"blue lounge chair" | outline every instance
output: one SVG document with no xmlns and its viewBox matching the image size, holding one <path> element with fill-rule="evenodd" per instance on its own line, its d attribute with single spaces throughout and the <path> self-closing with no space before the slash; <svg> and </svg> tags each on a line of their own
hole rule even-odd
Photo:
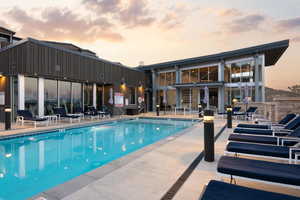
<svg viewBox="0 0 300 200">
<path fill-rule="evenodd" d="M 290 164 L 291 163 L 295 157 L 295 152 L 300 152 L 300 148 L 298 144 L 298 143 L 294 146 L 291 147 L 287 146 L 280 146 L 261 144 L 247 143 L 233 142 L 229 142 L 226 148 L 225 154 L 232 154 L 237 156 L 240 155 L 244 155 L 258 157 L 273 158 L 271 159 L 288 160 Z M 300 143 L 300 138 L 299 141 Z"/>
<path fill-rule="evenodd" d="M 288 195 L 265 191 L 241 186 L 214 180 L 211 180 L 205 188 L 199 200 L 253 200 L 300 200 L 300 198 Z"/>
<path fill-rule="evenodd" d="M 300 165 L 292 164 L 288 164 L 273 162 L 258 160 L 249 159 L 241 158 L 226 156 L 222 156 L 218 163 L 217 170 L 220 175 L 229 175 L 231 181 L 236 177 L 240 177 L 249 179 L 257 181 L 262 181 L 275 184 L 284 184 L 285 186 L 289 186 L 299 188 L 300 184 Z"/>
<path fill-rule="evenodd" d="M 285 137 L 275 136 L 260 136 L 252 135 L 234 134 L 230 134 L 228 140 L 231 141 L 243 142 L 254 143 L 266 144 L 277 145 L 282 145 L 283 141 L 285 146 L 290 146 L 295 145 L 300 138 L 300 127 L 298 127 L 290 133 Z"/>
<path fill-rule="evenodd" d="M 297 116 L 297 117 L 280 129 L 273 129 L 275 130 L 269 129 L 259 129 L 243 128 L 239 128 L 239 127 L 234 129 L 234 133 L 245 134 L 263 135 L 280 136 L 285 136 L 287 135 L 298 127 L 300 126 L 300 116 Z"/>
<path fill-rule="evenodd" d="M 250 128 L 265 129 L 269 129 L 273 126 L 283 126 L 287 124 L 289 122 L 296 117 L 296 114 L 292 113 L 287 115 L 277 123 L 275 124 L 268 124 L 270 125 L 262 124 L 238 124 L 237 127 L 246 128 Z"/>
<path fill-rule="evenodd" d="M 28 110 L 17 110 L 17 123 L 20 122 L 21 122 L 22 127 L 23 126 L 25 122 L 32 123 L 33 123 L 35 128 L 36 128 L 37 124 L 46 124 L 48 127 L 49 121 L 47 118 L 44 118 L 34 117 L 30 111 Z"/>
<path fill-rule="evenodd" d="M 81 119 L 79 115 L 73 114 L 67 114 L 65 109 L 63 108 L 53 108 L 53 110 L 54 114 L 58 116 L 60 120 L 61 119 L 69 119 L 72 124 L 73 120 L 78 120 L 78 122 L 80 122 L 80 118 Z"/>
</svg>

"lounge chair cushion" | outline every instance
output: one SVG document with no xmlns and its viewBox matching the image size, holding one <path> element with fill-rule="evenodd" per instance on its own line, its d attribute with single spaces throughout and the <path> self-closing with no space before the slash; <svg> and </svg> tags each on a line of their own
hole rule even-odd
<svg viewBox="0 0 300 200">
<path fill-rule="evenodd" d="M 297 128 L 298 126 L 299 128 L 300 122 L 300 116 L 297 117 L 284 126 L 285 129 L 288 129 L 293 130 Z"/>
<path fill-rule="evenodd" d="M 276 137 L 262 136 L 247 135 L 235 134 L 230 134 L 228 140 L 232 141 L 247 142 L 253 143 L 268 144 L 277 145 L 277 139 Z M 284 142 L 285 146 L 291 146 L 296 144 L 298 142 L 286 141 Z"/>
<path fill-rule="evenodd" d="M 237 127 L 248 128 L 264 129 L 268 129 L 271 128 L 267 125 L 255 124 L 238 124 Z"/>
<path fill-rule="evenodd" d="M 226 149 L 228 152 L 232 152 L 241 153 L 258 155 L 265 156 L 269 156 L 283 158 L 289 158 L 289 147 L 283 146 L 267 145 L 259 144 L 245 143 L 233 142 L 229 142 L 226 148 Z"/>
<path fill-rule="evenodd" d="M 222 156 L 218 163 L 217 171 L 221 173 L 232 175 L 249 178 L 273 182 L 293 185 L 300 186 L 300 165 L 292 164 L 287 164 L 271 162 L 266 161 L 256 160 L 226 156 Z"/>
<path fill-rule="evenodd" d="M 271 192 L 264 191 L 241 186 L 227 183 L 219 181 L 211 180 L 207 186 L 204 193 L 203 194 L 202 198 L 200 200 L 233 200 L 287 200 L 299 200 L 300 198 L 288 195 Z"/>
<path fill-rule="evenodd" d="M 292 113 L 285 116 L 285 117 L 278 122 L 278 124 L 286 124 L 296 117 L 296 114 Z"/>
<path fill-rule="evenodd" d="M 265 129 L 257 129 L 241 128 L 235 128 L 234 131 L 234 133 L 248 134 L 263 135 L 273 135 L 273 130 Z M 284 136 L 288 135 L 288 132 L 279 132 L 275 134 L 278 136 Z"/>
</svg>

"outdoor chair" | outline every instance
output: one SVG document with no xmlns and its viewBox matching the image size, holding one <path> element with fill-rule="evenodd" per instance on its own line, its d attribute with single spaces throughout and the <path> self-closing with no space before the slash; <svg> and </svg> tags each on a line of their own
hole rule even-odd
<svg viewBox="0 0 300 200">
<path fill-rule="evenodd" d="M 245 118 L 246 120 L 251 119 L 253 119 L 253 117 L 256 111 L 257 111 L 257 107 L 250 107 L 244 112 L 240 113 L 236 113 L 235 116 L 241 116 Z"/>
<path fill-rule="evenodd" d="M 58 116 L 59 119 L 69 119 L 71 124 L 74 121 L 72 120 L 77 120 L 79 123 L 80 121 L 81 120 L 79 115 L 73 114 L 67 114 L 65 109 L 63 108 L 54 108 L 53 110 L 54 114 Z"/>
<path fill-rule="evenodd" d="M 234 107 L 232 110 L 232 114 L 233 116 L 238 113 L 241 109 L 241 107 Z M 220 112 L 222 113 L 218 113 L 218 115 L 222 115 L 223 117 L 224 118 L 227 114 L 227 112 Z"/>
<path fill-rule="evenodd" d="M 17 114 L 16 121 L 17 123 L 20 122 L 22 126 L 27 122 L 28 123 L 33 123 L 34 127 L 37 128 L 35 127 L 39 124 L 45 124 L 47 127 L 49 124 L 49 120 L 46 118 L 44 118 L 34 117 L 30 111 L 28 110 L 17 110 Z"/>
<path fill-rule="evenodd" d="M 298 143 L 292 146 L 281 146 L 262 144 L 249 143 L 233 142 L 229 142 L 226 147 L 225 154 L 228 155 L 236 155 L 234 156 L 242 155 L 258 157 L 273 159 L 280 160 L 285 160 L 290 162 L 288 163 L 292 163 L 292 161 L 296 161 L 295 153 L 296 154 L 300 153 L 300 140 L 298 137 Z"/>
<path fill-rule="evenodd" d="M 269 129 L 261 129 L 245 128 L 241 128 L 239 127 L 235 128 L 233 132 L 235 133 L 242 134 L 261 135 L 280 136 L 285 136 L 287 135 L 298 127 L 300 126 L 300 116 L 298 116 L 292 120 L 284 126 L 279 128 Z"/>
<path fill-rule="evenodd" d="M 280 127 L 284 127 L 284 125 L 285 125 L 289 122 L 296 117 L 296 114 L 292 113 L 287 115 L 277 123 L 269 124 L 244 124 L 242 123 L 237 125 L 237 127 L 244 128 L 249 128 L 266 129 L 271 129 L 273 127 L 278 128 L 278 126 Z"/>
<path fill-rule="evenodd" d="M 228 140 L 231 141 L 243 142 L 252 143 L 266 144 L 277 145 L 281 145 L 290 146 L 295 145 L 300 138 L 300 127 L 298 127 L 286 136 L 263 136 L 236 134 L 230 134 Z"/>
<path fill-rule="evenodd" d="M 282 185 L 299 189 L 300 183 L 300 165 L 296 164 L 289 164 L 274 162 L 258 160 L 249 159 L 233 157 L 229 156 L 222 156 L 218 163 L 217 170 L 219 175 L 229 177 L 231 181 L 230 182 L 234 181 L 236 177 L 237 178 L 246 179 L 254 181 L 269 183 L 278 185 Z"/>
<path fill-rule="evenodd" d="M 228 199 L 233 200 L 284 200 L 299 200 L 300 198 L 288 195 L 277 193 L 260 190 L 246 187 L 227 183 L 219 181 L 213 180 L 211 180 L 208 184 L 208 185 L 204 187 L 202 194 L 199 200 L 224 200 Z"/>
</svg>

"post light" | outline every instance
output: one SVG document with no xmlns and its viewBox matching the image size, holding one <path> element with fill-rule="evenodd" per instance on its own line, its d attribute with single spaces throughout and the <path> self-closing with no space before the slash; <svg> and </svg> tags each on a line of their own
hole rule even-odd
<svg viewBox="0 0 300 200">
<path fill-rule="evenodd" d="M 12 109 L 9 107 L 5 107 L 4 111 L 5 113 L 5 130 L 10 130 L 11 128 L 11 115 Z"/>
<path fill-rule="evenodd" d="M 233 105 L 235 105 L 238 101 L 238 99 L 234 98 L 232 101 Z"/>
<path fill-rule="evenodd" d="M 202 116 L 202 105 L 200 104 L 198 104 L 198 110 L 199 118 L 203 117 Z"/>
<path fill-rule="evenodd" d="M 156 115 L 159 116 L 160 105 L 158 103 L 156 106 Z"/>
<path fill-rule="evenodd" d="M 204 157 L 205 155 L 204 160 L 208 162 L 213 162 L 214 160 L 214 112 L 211 110 L 205 110 L 204 113 Z"/>
<path fill-rule="evenodd" d="M 226 108 L 227 114 L 227 128 L 232 128 L 232 110 L 233 110 L 231 106 L 229 106 Z"/>
</svg>

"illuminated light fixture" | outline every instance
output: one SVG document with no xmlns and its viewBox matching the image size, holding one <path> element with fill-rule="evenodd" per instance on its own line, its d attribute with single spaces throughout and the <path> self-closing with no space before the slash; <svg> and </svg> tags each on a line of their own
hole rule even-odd
<svg viewBox="0 0 300 200">
<path fill-rule="evenodd" d="M 204 121 L 204 123 L 213 123 L 214 119 L 214 116 L 213 111 L 209 110 L 205 110 L 203 119 Z"/>
<path fill-rule="evenodd" d="M 234 103 L 237 103 L 238 101 L 239 100 L 235 98 L 231 101 Z"/>
<path fill-rule="evenodd" d="M 228 107 L 226 108 L 227 112 L 232 112 L 233 108 L 232 110 L 232 107 Z"/>
<path fill-rule="evenodd" d="M 198 104 L 198 108 L 202 108 L 202 105 L 200 104 Z"/>
<path fill-rule="evenodd" d="M 160 108 L 160 105 L 158 104 L 155 106 L 158 108 Z"/>
<path fill-rule="evenodd" d="M 12 109 L 10 108 L 5 108 L 4 111 L 7 112 L 12 112 Z"/>
<path fill-rule="evenodd" d="M 1 71 L 0 73 L 0 78 L 4 77 L 3 76 L 3 73 Z"/>
</svg>

